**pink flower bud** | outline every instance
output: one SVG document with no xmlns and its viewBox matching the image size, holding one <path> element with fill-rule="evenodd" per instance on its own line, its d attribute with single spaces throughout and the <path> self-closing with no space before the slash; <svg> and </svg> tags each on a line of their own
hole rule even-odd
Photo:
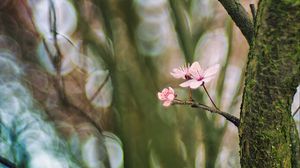
<svg viewBox="0 0 300 168">
<path fill-rule="evenodd" d="M 167 88 L 165 88 L 161 91 L 163 92 L 158 92 L 157 95 L 158 95 L 158 99 L 162 101 L 163 102 L 163 106 L 167 107 L 171 105 L 172 101 L 175 99 L 176 95 L 173 89 L 174 88 L 169 87 Z"/>
</svg>

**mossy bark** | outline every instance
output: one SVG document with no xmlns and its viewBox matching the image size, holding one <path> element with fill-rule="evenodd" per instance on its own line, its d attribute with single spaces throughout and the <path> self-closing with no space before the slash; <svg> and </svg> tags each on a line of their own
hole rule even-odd
<svg viewBox="0 0 300 168">
<path fill-rule="evenodd" d="M 249 54 L 244 95 L 241 113 L 241 124 L 239 128 L 240 143 L 241 167 L 299 167 L 299 140 L 293 119 L 290 111 L 293 96 L 300 81 L 300 3 L 291 1 L 261 0 L 259 4 L 256 20 L 254 39 Z"/>
</svg>

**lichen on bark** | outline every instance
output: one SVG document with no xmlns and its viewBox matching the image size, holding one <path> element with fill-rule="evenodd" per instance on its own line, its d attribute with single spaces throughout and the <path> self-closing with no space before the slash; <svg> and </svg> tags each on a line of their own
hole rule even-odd
<svg viewBox="0 0 300 168">
<path fill-rule="evenodd" d="M 248 61 L 245 86 L 241 111 L 241 122 L 239 130 L 241 152 L 241 167 L 299 167 L 297 159 L 299 151 L 294 149 L 299 149 L 299 139 L 295 138 L 295 125 L 290 110 L 292 99 L 300 80 L 300 5 L 288 2 L 271 0 L 260 0 L 255 26 L 255 33 L 253 43 L 251 44 Z"/>
</svg>

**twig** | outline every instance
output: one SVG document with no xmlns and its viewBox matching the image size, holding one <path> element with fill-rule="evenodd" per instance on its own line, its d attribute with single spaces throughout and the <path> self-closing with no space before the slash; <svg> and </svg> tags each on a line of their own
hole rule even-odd
<svg viewBox="0 0 300 168">
<path fill-rule="evenodd" d="M 57 35 L 57 27 L 56 12 L 54 4 L 52 0 L 49 0 L 50 4 L 49 17 L 50 30 L 52 34 L 54 41 L 54 45 L 57 53 L 56 54 L 54 58 L 53 57 L 54 61 L 58 76 L 62 75 L 61 74 L 61 63 L 62 55 L 58 44 Z M 52 18 L 53 16 L 53 20 L 52 22 Z"/>
<path fill-rule="evenodd" d="M 0 157 L 0 163 L 5 166 L 9 168 L 17 168 L 16 164 L 13 163 L 7 159 L 1 156 Z"/>
<path fill-rule="evenodd" d="M 75 112 L 79 113 L 80 116 L 84 118 L 89 122 L 98 130 L 101 135 L 102 135 L 102 134 L 104 130 L 101 125 L 101 123 L 98 124 L 98 123 L 93 120 L 93 118 L 92 118 L 81 109 L 74 104 L 72 103 L 70 103 L 66 106 L 68 107 L 74 110 L 72 111 Z"/>
<path fill-rule="evenodd" d="M 241 4 L 237 1 L 239 0 L 218 0 L 223 6 L 231 17 L 232 19 L 239 28 L 247 40 L 250 45 L 252 43 L 254 28 L 253 29 L 253 24 L 248 14 Z"/>
<path fill-rule="evenodd" d="M 300 106 L 298 106 L 298 107 L 293 113 L 293 118 L 297 113 L 298 112 L 300 111 Z"/>
<path fill-rule="evenodd" d="M 72 46 L 76 48 L 76 44 L 75 46 L 74 42 L 72 42 L 72 40 L 65 35 L 58 32 L 56 32 L 56 34 L 61 36 L 69 42 Z"/>
<path fill-rule="evenodd" d="M 219 109 L 214 102 L 211 97 L 206 88 L 204 82 L 202 86 L 203 87 L 211 102 L 216 109 L 219 110 Z"/>
<path fill-rule="evenodd" d="M 240 120 L 236 117 L 230 114 L 219 110 L 214 108 L 209 107 L 209 106 L 192 101 L 185 101 L 176 99 L 173 101 L 173 105 L 177 105 L 175 104 L 182 105 L 189 105 L 193 108 L 198 108 L 203 109 L 212 113 L 215 113 L 221 115 L 226 118 L 226 119 L 232 123 L 237 127 L 239 127 L 240 123 Z"/>
<path fill-rule="evenodd" d="M 50 30 L 53 35 L 54 42 L 54 46 L 56 50 L 56 54 L 53 58 L 53 62 L 56 69 L 57 77 L 56 83 L 59 90 L 59 95 L 61 99 L 64 103 L 67 103 L 68 101 L 66 97 L 66 95 L 64 91 L 65 90 L 64 81 L 64 80 L 61 74 L 62 60 L 62 54 L 59 47 L 57 37 L 57 23 L 56 12 L 53 0 L 49 0 L 50 6 L 49 14 L 49 18 Z M 52 22 L 52 18 L 53 16 L 53 20 Z"/>
<path fill-rule="evenodd" d="M 107 74 L 106 78 L 104 80 L 101 84 L 97 89 L 95 92 L 92 96 L 90 100 L 91 103 L 94 99 L 95 99 L 98 94 L 102 89 L 107 82 L 108 82 L 109 78 L 109 74 Z"/>
<path fill-rule="evenodd" d="M 192 90 L 193 89 L 189 88 L 189 100 L 192 101 L 193 101 L 192 94 Z"/>
</svg>

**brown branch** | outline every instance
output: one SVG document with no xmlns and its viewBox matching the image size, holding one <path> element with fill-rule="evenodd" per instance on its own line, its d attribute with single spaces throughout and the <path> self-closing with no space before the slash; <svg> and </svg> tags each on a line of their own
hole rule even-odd
<svg viewBox="0 0 300 168">
<path fill-rule="evenodd" d="M 218 110 L 219 110 L 219 109 L 214 102 L 211 97 L 206 88 L 204 82 L 202 86 L 203 87 L 206 93 L 214 107 Z"/>
<path fill-rule="evenodd" d="M 240 120 L 236 117 L 228 113 L 218 110 L 214 108 L 209 107 L 209 106 L 192 101 L 184 101 L 176 99 L 176 100 L 173 101 L 173 105 L 177 105 L 175 104 L 182 105 L 189 105 L 193 108 L 198 108 L 208 111 L 212 113 L 215 113 L 220 115 L 224 117 L 229 121 L 235 125 L 237 127 L 239 127 L 240 123 Z"/>
<path fill-rule="evenodd" d="M 218 0 L 223 6 L 231 17 L 232 19 L 239 28 L 245 37 L 249 44 L 251 44 L 253 39 L 254 26 L 248 14 L 241 4 L 240 4 L 238 0 Z"/>
</svg>

